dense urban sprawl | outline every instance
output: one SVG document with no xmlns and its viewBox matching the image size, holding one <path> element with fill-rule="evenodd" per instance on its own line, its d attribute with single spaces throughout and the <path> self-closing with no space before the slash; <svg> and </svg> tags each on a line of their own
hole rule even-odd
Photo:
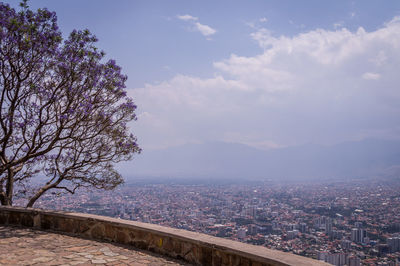
<svg viewBox="0 0 400 266">
<path fill-rule="evenodd" d="M 36 207 L 90 213 L 156 224 L 189 230 L 284 251 L 325 261 L 334 265 L 399 265 L 400 255 L 400 182 L 393 181 L 353 181 L 324 183 L 282 184 L 271 182 L 251 182 L 247 184 L 235 182 L 196 184 L 174 182 L 156 183 L 130 183 L 110 192 L 98 191 L 87 192 L 81 191 L 75 195 L 57 194 L 47 194 L 37 202 Z M 16 199 L 16 205 L 23 205 L 24 199 Z"/>
</svg>

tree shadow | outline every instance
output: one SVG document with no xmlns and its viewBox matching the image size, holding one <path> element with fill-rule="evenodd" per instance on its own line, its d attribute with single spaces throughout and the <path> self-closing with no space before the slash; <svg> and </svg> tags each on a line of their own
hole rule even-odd
<svg viewBox="0 0 400 266">
<path fill-rule="evenodd" d="M 47 233 L 46 232 L 38 230 L 33 230 L 29 228 L 9 225 L 0 225 L 0 239 L 9 238 L 15 238 L 13 237 L 20 238 L 24 237 L 27 238 L 36 238 L 41 235 L 45 235 Z"/>
</svg>

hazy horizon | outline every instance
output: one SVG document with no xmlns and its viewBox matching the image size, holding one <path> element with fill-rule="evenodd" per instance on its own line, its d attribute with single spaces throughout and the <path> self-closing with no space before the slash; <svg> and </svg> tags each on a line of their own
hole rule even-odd
<svg viewBox="0 0 400 266">
<path fill-rule="evenodd" d="M 200 144 L 189 144 L 158 150 L 146 150 L 132 161 L 123 163 L 117 167 L 126 180 L 145 178 L 175 179 L 179 180 L 194 179 L 207 181 L 208 179 L 235 180 L 265 180 L 287 182 L 318 180 L 326 181 L 331 180 L 383 178 L 398 178 L 400 173 L 400 141 L 371 139 L 361 141 L 345 142 L 334 145 L 318 145 L 312 144 L 266 150 L 258 149 L 244 144 L 220 142 L 211 142 Z"/>
</svg>

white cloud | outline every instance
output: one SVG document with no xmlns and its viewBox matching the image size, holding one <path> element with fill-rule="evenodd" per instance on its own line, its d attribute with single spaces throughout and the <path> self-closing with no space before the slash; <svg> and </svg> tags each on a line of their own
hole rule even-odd
<svg viewBox="0 0 400 266">
<path fill-rule="evenodd" d="M 292 36 L 274 36 L 266 29 L 257 30 L 251 36 L 263 49 L 262 53 L 251 57 L 232 54 L 229 58 L 213 63 L 214 67 L 219 74 L 205 79 L 181 74 L 159 84 L 148 84 L 143 88 L 134 89 L 131 93 L 139 107 L 138 112 L 152 115 L 144 115 L 138 120 L 136 133 L 144 146 L 163 147 L 169 144 L 213 140 L 235 141 L 265 148 L 313 142 L 318 143 L 333 143 L 348 140 L 372 137 L 398 137 L 400 125 L 400 77 L 397 72 L 400 67 L 400 20 L 394 19 L 377 30 L 368 32 L 361 28 L 354 32 L 344 28 L 334 31 L 318 29 Z"/>
<path fill-rule="evenodd" d="M 212 35 L 216 33 L 216 30 L 207 25 L 202 24 L 198 22 L 196 22 L 195 25 L 198 31 L 203 35 L 207 37 L 208 36 Z"/>
<path fill-rule="evenodd" d="M 259 22 L 264 23 L 268 21 L 268 19 L 264 17 L 262 18 L 261 19 L 260 17 Z"/>
<path fill-rule="evenodd" d="M 370 62 L 372 62 L 377 66 L 382 66 L 386 63 L 388 59 L 385 52 L 386 51 L 380 50 L 376 56 L 370 59 Z"/>
<path fill-rule="evenodd" d="M 399 23 L 400 21 L 400 16 L 396 16 L 388 22 L 385 23 L 385 27 L 386 25 L 387 27 L 392 25 L 395 24 Z"/>
<path fill-rule="evenodd" d="M 362 77 L 363 79 L 370 80 L 376 80 L 380 79 L 381 75 L 377 73 L 376 73 L 367 72 L 363 74 Z"/>
<path fill-rule="evenodd" d="M 197 21 L 198 19 L 198 18 L 187 14 L 185 15 L 178 15 L 177 18 L 181 20 L 188 21 Z"/>
<path fill-rule="evenodd" d="M 245 25 L 253 29 L 256 29 L 257 28 L 255 23 L 253 22 L 245 22 Z"/>
<path fill-rule="evenodd" d="M 207 25 L 199 23 L 198 20 L 198 18 L 187 14 L 185 15 L 178 15 L 177 18 L 181 20 L 189 22 L 192 26 L 192 30 L 200 32 L 201 34 L 207 38 L 207 40 L 211 40 L 210 37 L 210 36 L 215 34 L 217 31 L 217 30 Z"/>
<path fill-rule="evenodd" d="M 333 24 L 334 29 L 342 28 L 344 26 L 344 22 L 342 21 L 340 21 Z"/>
</svg>

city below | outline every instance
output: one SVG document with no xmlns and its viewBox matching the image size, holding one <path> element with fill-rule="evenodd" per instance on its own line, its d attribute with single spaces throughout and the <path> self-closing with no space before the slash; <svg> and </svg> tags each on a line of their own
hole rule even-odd
<svg viewBox="0 0 400 266">
<path fill-rule="evenodd" d="M 334 265 L 399 265 L 400 255 L 400 180 L 348 180 L 341 181 L 280 184 L 272 181 L 236 182 L 180 182 L 174 181 L 156 182 L 146 181 L 130 182 L 113 191 L 78 191 L 75 195 L 51 193 L 44 195 L 34 206 L 38 208 L 90 213 L 155 224 L 198 232 L 292 253 L 325 261 Z M 23 197 L 15 200 L 14 205 L 22 206 L 26 203 Z"/>
</svg>

